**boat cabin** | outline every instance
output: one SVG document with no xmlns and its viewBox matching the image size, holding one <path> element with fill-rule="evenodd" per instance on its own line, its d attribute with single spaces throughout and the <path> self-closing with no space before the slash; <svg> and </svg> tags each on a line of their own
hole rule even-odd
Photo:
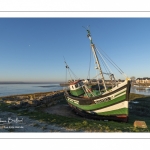
<svg viewBox="0 0 150 150">
<path fill-rule="evenodd" d="M 93 90 L 90 84 L 89 86 L 88 86 L 83 83 L 82 80 L 76 80 L 78 81 L 74 81 L 70 82 L 70 86 L 69 84 L 70 89 L 70 93 L 72 96 L 85 97 L 91 97 L 100 95 L 102 93 L 98 90 Z"/>
<path fill-rule="evenodd" d="M 74 81 L 70 82 L 69 88 L 70 86 L 70 93 L 74 96 L 79 96 L 84 94 L 85 93 L 82 87 L 83 86 L 83 82 L 80 80 L 76 80 L 78 81 Z"/>
</svg>

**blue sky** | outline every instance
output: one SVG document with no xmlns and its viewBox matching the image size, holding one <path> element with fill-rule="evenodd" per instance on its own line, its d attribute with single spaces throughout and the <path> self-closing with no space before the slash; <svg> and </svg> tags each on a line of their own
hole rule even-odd
<svg viewBox="0 0 150 150">
<path fill-rule="evenodd" d="M 90 43 L 87 37 L 86 30 L 82 26 L 86 26 L 90 25 L 90 28 L 94 44 L 96 45 L 99 50 L 103 50 L 124 72 L 128 77 L 135 76 L 136 78 L 141 77 L 150 77 L 149 63 L 150 57 L 150 18 L 0 18 L 0 81 L 31 81 L 35 82 L 40 81 L 48 82 L 65 81 L 66 77 L 66 71 L 63 56 L 72 70 L 79 78 L 87 78 L 90 58 Z M 95 76 L 94 65 L 91 63 L 91 77 Z M 124 79 L 123 76 L 118 74 L 116 78 Z M 113 73 L 117 73 L 115 70 Z"/>
</svg>

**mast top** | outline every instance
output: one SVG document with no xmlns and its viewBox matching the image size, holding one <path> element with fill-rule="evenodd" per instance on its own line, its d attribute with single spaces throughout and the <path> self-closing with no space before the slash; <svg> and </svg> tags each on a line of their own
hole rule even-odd
<svg viewBox="0 0 150 150">
<path fill-rule="evenodd" d="M 91 43 L 92 44 L 93 44 L 91 35 L 90 30 L 87 30 L 88 33 L 87 36 L 89 39 Z"/>
<path fill-rule="evenodd" d="M 93 44 L 91 35 L 90 30 L 83 26 L 82 27 L 86 29 L 87 33 L 88 33 L 87 36 L 89 39 L 91 43 L 92 44 Z M 89 27 L 88 26 L 88 28 L 89 28 Z"/>
</svg>

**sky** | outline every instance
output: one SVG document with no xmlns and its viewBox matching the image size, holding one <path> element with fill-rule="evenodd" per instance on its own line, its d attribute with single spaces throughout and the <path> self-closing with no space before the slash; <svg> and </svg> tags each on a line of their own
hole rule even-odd
<svg viewBox="0 0 150 150">
<path fill-rule="evenodd" d="M 56 18 L 52 17 L 50 18 L 0 18 L 0 81 L 11 81 L 34 82 L 62 82 L 66 81 L 66 70 L 64 60 L 64 58 L 71 69 L 78 78 L 87 78 L 90 64 L 91 68 L 90 78 L 94 77 L 96 74 L 93 57 L 91 53 L 90 41 L 87 37 L 87 32 L 84 27 L 90 26 L 91 35 L 92 35 L 93 42 L 99 51 L 103 50 L 128 77 L 136 76 L 136 78 L 143 77 L 150 77 L 150 68 L 149 64 L 150 58 L 150 18 L 87 18 L 89 17 L 81 18 Z M 124 79 L 124 77 L 116 71 L 112 70 L 116 68 L 109 66 L 118 79 Z"/>
</svg>

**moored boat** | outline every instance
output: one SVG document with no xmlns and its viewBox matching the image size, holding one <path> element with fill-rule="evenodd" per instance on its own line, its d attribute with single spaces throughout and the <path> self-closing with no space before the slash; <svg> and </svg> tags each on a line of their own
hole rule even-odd
<svg viewBox="0 0 150 150">
<path fill-rule="evenodd" d="M 150 86 L 149 86 L 144 89 L 146 90 L 150 90 Z"/>
<path fill-rule="evenodd" d="M 117 82 L 113 74 L 109 72 L 110 73 L 104 73 L 102 70 L 100 62 L 98 56 L 98 51 L 93 43 L 91 35 L 90 30 L 87 29 L 88 35 L 87 35 L 90 41 L 91 48 L 96 62 L 96 69 L 100 70 L 99 71 L 99 74 L 101 78 L 102 84 L 104 86 L 100 86 L 99 80 L 97 80 L 97 87 L 94 86 L 83 81 L 78 79 L 76 80 L 71 80 L 71 82 L 69 82 L 69 86 L 65 91 L 65 97 L 70 107 L 72 107 L 75 112 L 84 117 L 95 119 L 110 120 L 114 120 L 127 122 L 128 120 L 129 113 L 128 112 L 128 105 L 130 90 L 131 83 L 130 82 L 130 78 L 126 77 L 126 79 L 122 82 Z M 111 83 L 112 83 L 112 87 L 108 89 L 106 85 L 106 81 L 104 78 L 104 74 L 105 74 L 109 75 Z M 66 69 L 68 70 L 70 69 L 66 62 Z"/>
</svg>

